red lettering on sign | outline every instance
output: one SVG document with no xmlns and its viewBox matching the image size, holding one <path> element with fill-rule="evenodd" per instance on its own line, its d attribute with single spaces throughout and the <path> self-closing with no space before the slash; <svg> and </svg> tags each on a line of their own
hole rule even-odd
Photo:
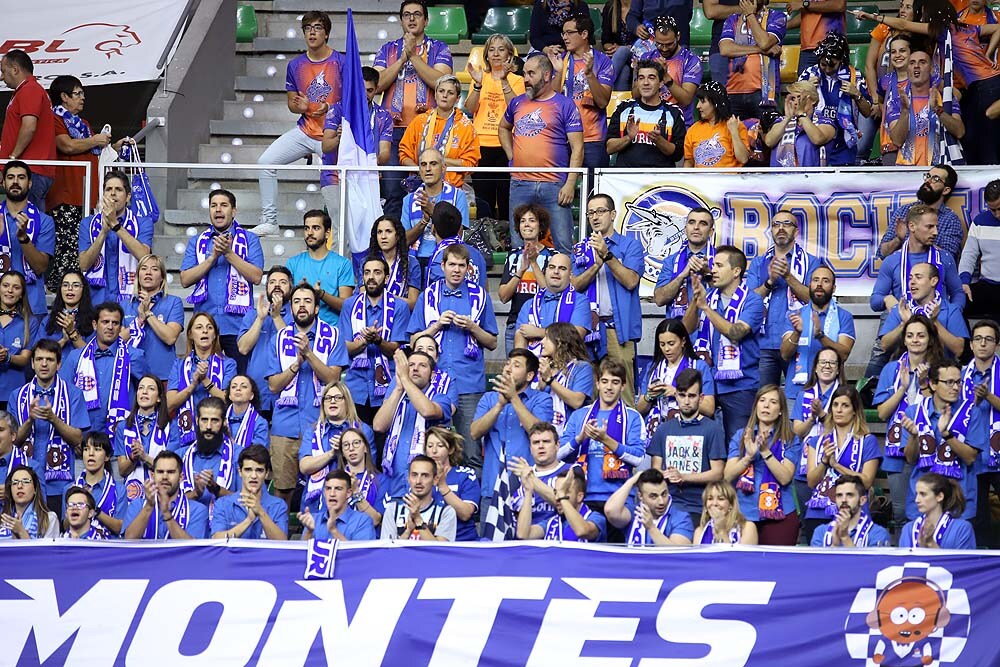
<svg viewBox="0 0 1000 667">
<path fill-rule="evenodd" d="M 75 48 L 70 48 L 64 49 L 60 48 L 65 42 L 65 40 L 54 40 L 45 48 L 45 52 L 50 53 L 62 53 L 77 52 L 81 49 Z"/>
<path fill-rule="evenodd" d="M 12 50 L 17 49 L 23 50 L 27 53 L 32 53 L 37 52 L 39 48 L 45 45 L 44 40 L 22 40 L 8 39 L 0 47 L 0 53 L 7 53 Z"/>
</svg>

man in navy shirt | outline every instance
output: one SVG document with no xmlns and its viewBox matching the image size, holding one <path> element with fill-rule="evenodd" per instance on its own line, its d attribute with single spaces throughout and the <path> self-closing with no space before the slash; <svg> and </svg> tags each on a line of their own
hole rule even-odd
<svg viewBox="0 0 1000 667">
<path fill-rule="evenodd" d="M 271 471 L 270 455 L 263 445 L 253 444 L 240 452 L 238 458 L 238 469 L 242 487 L 240 492 L 224 496 L 215 503 L 211 524 L 212 538 L 229 538 L 287 540 L 288 522 L 288 508 L 284 501 L 269 494 L 266 489 L 268 476 Z"/>
<path fill-rule="evenodd" d="M 351 476 L 343 470 L 337 469 L 327 474 L 324 485 L 325 510 L 314 516 L 307 509 L 298 516 L 304 527 L 303 540 L 314 538 L 318 540 L 327 540 L 331 539 L 351 541 L 376 539 L 376 533 L 371 518 L 366 514 L 349 507 L 352 484 Z"/>
</svg>

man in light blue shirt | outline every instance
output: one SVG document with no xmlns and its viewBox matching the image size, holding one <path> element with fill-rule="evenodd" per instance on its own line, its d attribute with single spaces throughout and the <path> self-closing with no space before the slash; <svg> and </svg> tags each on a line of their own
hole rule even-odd
<svg viewBox="0 0 1000 667">
<path fill-rule="evenodd" d="M 811 538 L 810 547 L 890 547 L 890 536 L 885 528 L 875 523 L 867 513 L 868 493 L 861 478 L 855 475 L 841 475 L 834 484 L 835 501 L 839 512 L 834 520 L 816 528 Z"/>
<path fill-rule="evenodd" d="M 327 245 L 331 234 L 332 224 L 331 218 L 323 210 L 310 210 L 304 214 L 303 224 L 304 232 L 304 240 L 307 250 L 288 259 L 287 265 L 293 276 L 293 285 L 305 282 L 311 285 L 316 289 L 320 302 L 319 319 L 336 326 L 345 300 L 354 293 L 355 283 L 353 268 L 350 260 L 329 249 Z"/>
<path fill-rule="evenodd" d="M 343 470 L 337 469 L 327 474 L 324 487 L 325 508 L 315 516 L 307 509 L 298 516 L 304 527 L 303 539 L 360 541 L 359 540 L 376 540 L 376 533 L 372 520 L 367 514 L 357 511 L 349 506 L 352 485 L 351 476 Z"/>
<path fill-rule="evenodd" d="M 32 173 L 29 165 L 17 160 L 11 160 L 4 165 L 3 178 L 6 200 L 0 204 L 0 215 L 4 225 L 0 233 L 0 262 L 5 270 L 17 270 L 26 276 L 27 298 L 33 313 L 39 315 L 46 312 L 44 274 L 55 251 L 55 225 L 53 219 L 38 208 L 27 199 L 31 187 Z"/>
<path fill-rule="evenodd" d="M 276 395 L 269 388 L 266 376 L 267 359 L 274 345 L 274 337 L 278 330 L 284 329 L 292 320 L 289 303 L 292 286 L 292 274 L 286 266 L 273 266 L 268 272 L 265 287 L 265 293 L 258 297 L 255 308 L 245 315 L 241 326 L 238 342 L 240 352 L 249 356 L 246 374 L 254 380 L 258 386 L 261 412 L 270 416 Z"/>
<path fill-rule="evenodd" d="M 241 492 L 224 496 L 215 502 L 211 522 L 211 533 L 213 538 L 229 538 L 287 540 L 288 524 L 288 508 L 284 501 L 269 494 L 266 489 L 268 475 L 271 471 L 270 456 L 265 446 L 254 444 L 241 451 L 238 458 L 238 469 L 242 487 Z"/>
<path fill-rule="evenodd" d="M 132 540 L 143 539 L 159 540 L 164 539 L 205 539 L 208 532 L 208 511 L 202 504 L 188 499 L 180 489 L 182 470 L 182 459 L 174 452 L 164 449 L 154 459 L 152 477 L 144 482 L 144 495 L 134 500 L 128 507 L 123 518 L 123 538 Z"/>
<path fill-rule="evenodd" d="M 446 182 L 444 177 L 447 169 L 443 156 L 436 149 L 428 148 L 418 156 L 419 177 L 422 183 L 414 192 L 406 195 L 403 200 L 401 221 L 407 231 L 406 236 L 407 245 L 411 246 L 419 240 L 417 255 L 420 262 L 426 268 L 436 245 L 431 224 L 433 209 L 438 202 L 448 202 L 457 208 L 460 213 L 463 227 L 469 227 L 469 205 L 464 191 Z"/>
</svg>

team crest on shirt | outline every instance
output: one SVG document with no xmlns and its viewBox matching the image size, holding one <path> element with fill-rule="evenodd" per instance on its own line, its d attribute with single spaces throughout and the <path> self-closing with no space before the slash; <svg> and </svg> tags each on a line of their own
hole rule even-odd
<svg viewBox="0 0 1000 667">
<path fill-rule="evenodd" d="M 136 479 L 131 479 L 126 483 L 125 490 L 125 496 L 129 502 L 130 502 L 144 495 L 144 488 L 143 483 Z"/>
<path fill-rule="evenodd" d="M 517 136 L 526 137 L 533 137 L 539 135 L 547 126 L 542 116 L 542 109 L 540 108 L 529 113 L 515 121 L 515 128 Z"/>
<path fill-rule="evenodd" d="M 958 664 L 970 632 L 972 615 L 966 590 L 955 586 L 952 575 L 946 568 L 918 562 L 908 562 L 900 566 L 890 566 L 878 572 L 874 588 L 861 588 L 854 598 L 845 626 L 846 645 L 851 658 L 868 666 L 885 665 L 925 665 L 933 667 L 949 664 Z"/>
<path fill-rule="evenodd" d="M 726 150 L 719 139 L 718 135 L 714 135 L 709 140 L 699 143 L 694 149 L 694 160 L 695 164 L 705 167 L 711 167 L 716 165 L 722 158 L 725 154 Z"/>
<path fill-rule="evenodd" d="M 307 88 L 306 93 L 307 98 L 313 102 L 322 102 L 328 99 L 332 91 L 332 86 L 325 80 L 325 71 L 321 70 L 311 82 Z"/>
</svg>

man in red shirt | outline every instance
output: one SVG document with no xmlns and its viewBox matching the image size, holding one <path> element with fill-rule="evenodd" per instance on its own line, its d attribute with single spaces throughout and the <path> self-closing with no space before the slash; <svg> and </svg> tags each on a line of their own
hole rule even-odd
<svg viewBox="0 0 1000 667">
<path fill-rule="evenodd" d="M 54 119 L 48 95 L 33 75 L 33 62 L 23 50 L 14 49 L 8 52 L 0 61 L 0 73 L 5 84 L 15 91 L 6 110 L 3 128 L 0 138 L 0 155 L 11 160 L 17 159 L 26 160 L 56 160 L 54 124 Z M 31 202 L 40 208 L 44 208 L 46 195 L 53 181 L 55 170 L 55 165 L 32 165 L 32 179 L 28 197 Z"/>
</svg>

